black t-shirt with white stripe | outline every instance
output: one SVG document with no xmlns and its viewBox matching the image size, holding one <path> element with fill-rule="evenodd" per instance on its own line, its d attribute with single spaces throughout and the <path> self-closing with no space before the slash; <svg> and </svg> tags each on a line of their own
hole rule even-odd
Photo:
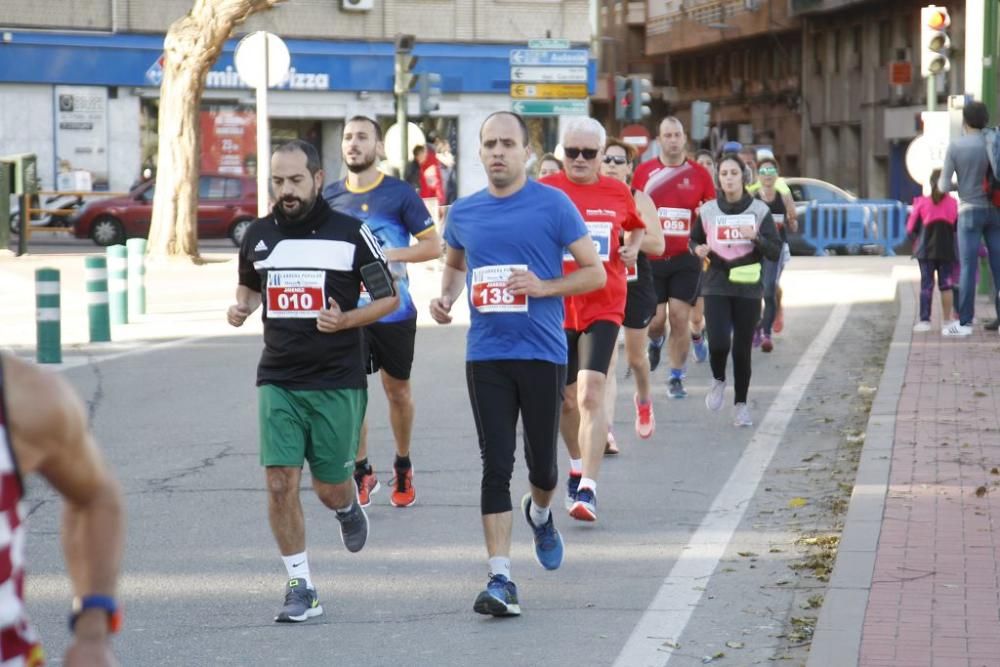
<svg viewBox="0 0 1000 667">
<path fill-rule="evenodd" d="M 316 310 L 331 297 L 344 312 L 357 308 L 362 280 L 360 268 L 374 262 L 386 263 L 378 242 L 361 221 L 332 210 L 322 198 L 318 197 L 313 209 L 304 220 L 289 224 L 277 210 L 251 224 L 246 233 L 239 254 L 239 284 L 262 294 L 264 333 L 264 347 L 258 367 L 257 386 L 268 384 L 296 390 L 366 388 L 365 363 L 362 350 L 362 330 L 357 328 L 331 333 L 322 333 L 316 329 Z"/>
</svg>

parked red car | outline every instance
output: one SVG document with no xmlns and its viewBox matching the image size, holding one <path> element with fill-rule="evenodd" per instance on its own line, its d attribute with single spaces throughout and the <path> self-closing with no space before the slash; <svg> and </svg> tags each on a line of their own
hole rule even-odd
<svg viewBox="0 0 1000 667">
<path fill-rule="evenodd" d="M 210 174 L 200 176 L 198 209 L 198 238 L 218 238 L 229 237 L 238 247 L 248 226 L 257 216 L 257 190 L 255 177 Z M 135 188 L 126 196 L 95 200 L 86 204 L 72 220 L 75 237 L 89 238 L 101 246 L 120 244 L 130 237 L 148 237 L 153 205 L 155 182 L 151 181 Z"/>
</svg>

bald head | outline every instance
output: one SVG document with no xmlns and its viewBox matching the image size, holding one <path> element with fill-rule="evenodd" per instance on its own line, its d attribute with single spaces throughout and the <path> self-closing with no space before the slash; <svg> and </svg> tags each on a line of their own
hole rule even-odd
<svg viewBox="0 0 1000 667">
<path fill-rule="evenodd" d="M 663 119 L 660 124 L 657 140 L 661 151 L 660 161 L 667 166 L 678 166 L 684 161 L 686 154 L 686 136 L 683 125 L 677 118 L 671 116 Z"/>
</svg>

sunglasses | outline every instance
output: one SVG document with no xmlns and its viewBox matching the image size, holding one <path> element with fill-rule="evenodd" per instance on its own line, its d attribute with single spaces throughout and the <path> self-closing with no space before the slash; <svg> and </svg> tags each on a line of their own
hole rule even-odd
<svg viewBox="0 0 1000 667">
<path fill-rule="evenodd" d="M 609 164 L 624 165 L 628 163 L 628 158 L 624 156 L 616 156 L 606 155 L 603 159 L 603 164 Z"/>
<path fill-rule="evenodd" d="M 778 174 L 778 170 L 776 168 L 768 166 L 758 168 L 758 172 L 760 175 L 771 176 L 775 176 Z"/>
<path fill-rule="evenodd" d="M 581 155 L 582 155 L 585 160 L 593 160 L 597 155 L 599 151 L 598 149 L 586 148 L 574 148 L 564 148 L 564 152 L 567 158 L 571 159 L 575 159 Z"/>
</svg>

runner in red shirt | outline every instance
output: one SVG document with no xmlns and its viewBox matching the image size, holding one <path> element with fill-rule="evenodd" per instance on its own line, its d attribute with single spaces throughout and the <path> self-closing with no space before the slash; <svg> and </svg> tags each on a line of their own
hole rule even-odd
<svg viewBox="0 0 1000 667">
<path fill-rule="evenodd" d="M 596 481 L 607 440 L 608 426 L 604 395 L 608 369 L 623 319 L 626 299 L 626 267 L 635 265 L 645 228 L 628 187 L 619 181 L 599 175 L 599 167 L 606 139 L 605 129 L 593 118 L 575 118 L 564 129 L 565 172 L 543 178 L 540 182 L 558 188 L 567 194 L 581 213 L 607 272 L 607 282 L 603 289 L 567 297 L 565 327 L 568 346 L 567 383 L 560 427 L 571 458 L 567 503 L 570 515 L 582 521 L 596 521 Z M 564 274 L 576 269 L 571 256 L 565 256 Z M 618 241 L 624 229 L 625 246 Z"/>
<path fill-rule="evenodd" d="M 680 399 L 687 395 L 682 379 L 690 342 L 688 325 L 691 308 L 698 298 L 702 269 L 700 261 L 688 251 L 691 227 L 700 205 L 715 198 L 715 190 L 712 177 L 702 166 L 686 157 L 686 136 L 682 124 L 675 117 L 667 117 L 661 122 L 658 138 L 661 155 L 640 165 L 633 179 L 633 186 L 649 195 L 657 207 L 666 243 L 664 256 L 650 257 L 658 305 L 656 313 L 649 326 L 649 353 L 651 370 L 657 367 L 665 337 L 665 326 L 669 312 L 670 339 L 668 348 L 671 368 L 668 384 L 668 397 Z M 701 342 L 698 335 L 694 343 Z"/>
</svg>

